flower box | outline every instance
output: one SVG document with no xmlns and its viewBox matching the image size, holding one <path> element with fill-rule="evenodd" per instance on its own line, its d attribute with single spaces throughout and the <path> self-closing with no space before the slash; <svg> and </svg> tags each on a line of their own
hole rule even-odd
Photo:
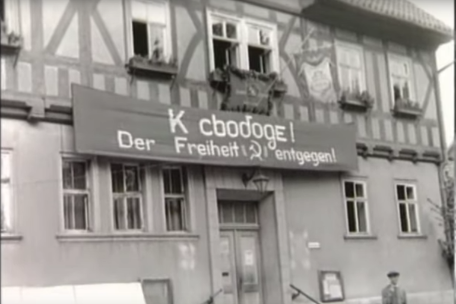
<svg viewBox="0 0 456 304">
<path fill-rule="evenodd" d="M 1 48 L 2 52 L 18 52 L 22 47 L 22 37 L 19 35 L 9 30 L 4 22 L 1 22 Z"/>
<path fill-rule="evenodd" d="M 156 77 L 173 78 L 178 73 L 178 69 L 177 64 L 174 59 L 168 62 L 150 59 L 145 57 L 137 56 L 133 56 L 126 65 L 127 71 L 131 74 L 148 77 Z"/>
<path fill-rule="evenodd" d="M 342 109 L 347 110 L 359 111 L 364 112 L 373 107 L 374 101 L 373 97 L 366 91 L 359 93 L 352 93 L 347 91 L 343 91 L 339 99 L 339 103 Z"/>
<path fill-rule="evenodd" d="M 393 108 L 393 114 L 398 117 L 410 118 L 414 118 L 415 119 L 421 116 L 422 112 L 422 110 L 419 105 L 418 103 L 410 101 L 411 100 L 405 99 L 397 99 Z"/>
</svg>

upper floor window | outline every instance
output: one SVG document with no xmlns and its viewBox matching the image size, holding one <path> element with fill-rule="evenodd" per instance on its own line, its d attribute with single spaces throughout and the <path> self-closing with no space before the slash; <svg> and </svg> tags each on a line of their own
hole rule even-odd
<svg viewBox="0 0 456 304">
<path fill-rule="evenodd" d="M 84 160 L 64 159 L 62 164 L 63 200 L 63 204 L 64 226 L 65 230 L 90 230 L 90 204 L 89 169 L 89 163 Z"/>
<path fill-rule="evenodd" d="M 9 33 L 13 32 L 20 35 L 19 16 L 19 0 L 0 0 L 0 16 L 1 20 L 2 32 L 6 29 L 6 32 Z"/>
<path fill-rule="evenodd" d="M 396 184 L 396 199 L 398 204 L 400 228 L 402 233 L 419 233 L 419 225 L 418 204 L 416 192 L 416 186 L 409 184 Z"/>
<path fill-rule="evenodd" d="M 364 57 L 362 48 L 358 46 L 348 43 L 336 42 L 336 51 L 338 71 L 339 81 L 341 89 L 342 90 L 355 94 L 361 93 L 366 90 L 365 80 Z"/>
<path fill-rule="evenodd" d="M 2 233 L 11 231 L 12 227 L 12 194 L 11 171 L 11 153 L 7 151 L 2 151 L 1 154 L 1 215 L 1 224 L 0 228 Z"/>
<path fill-rule="evenodd" d="M 269 73 L 278 70 L 279 60 L 277 42 L 277 32 L 276 25 L 249 19 L 244 19 L 213 12 L 208 12 L 209 25 L 210 53 L 210 61 L 211 69 L 222 69 L 228 65 L 236 66 L 241 69 L 249 70 L 253 70 L 260 73 Z"/>
<path fill-rule="evenodd" d="M 414 95 L 412 79 L 412 72 L 411 61 L 407 58 L 402 56 L 394 55 L 389 55 L 389 68 L 391 89 L 393 100 L 394 102 L 400 99 L 409 100 L 414 100 Z"/>
<path fill-rule="evenodd" d="M 144 57 L 168 60 L 171 55 L 171 39 L 169 9 L 168 1 L 158 0 L 131 0 L 132 40 L 132 49 L 133 55 L 139 55 Z"/>
<path fill-rule="evenodd" d="M 180 167 L 165 167 L 162 171 L 164 194 L 164 202 L 166 218 L 166 227 L 167 231 L 185 231 L 189 229 L 188 220 L 188 210 L 187 193 L 186 189 L 187 181 L 186 173 L 184 169 Z"/>
<path fill-rule="evenodd" d="M 344 181 L 344 193 L 346 213 L 347 219 L 348 233 L 353 234 L 364 234 L 369 233 L 369 225 L 368 204 L 366 186 L 366 182 L 356 181 Z"/>
<path fill-rule="evenodd" d="M 142 183 L 139 164 L 129 164 L 115 163 L 111 165 L 112 192 L 114 217 L 114 228 L 117 230 L 141 230 L 143 227 L 143 213 L 142 209 L 143 199 Z"/>
</svg>

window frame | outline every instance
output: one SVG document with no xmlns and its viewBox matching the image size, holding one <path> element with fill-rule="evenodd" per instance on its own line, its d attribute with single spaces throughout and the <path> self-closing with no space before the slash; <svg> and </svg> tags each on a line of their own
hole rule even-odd
<svg viewBox="0 0 456 304">
<path fill-rule="evenodd" d="M 388 65 L 388 75 L 390 96 L 392 101 L 393 108 L 396 102 L 394 97 L 393 80 L 394 78 L 392 70 L 392 65 L 394 62 L 403 64 L 407 64 L 409 73 L 408 79 L 409 87 L 410 100 L 416 102 L 416 95 L 417 97 L 416 90 L 414 72 L 414 68 L 412 60 L 408 57 L 403 55 L 388 53 L 387 57 Z M 400 97 L 403 98 L 403 96 Z"/>
<path fill-rule="evenodd" d="M 271 32 L 271 40 L 270 44 L 271 54 L 270 63 L 271 67 L 269 73 L 276 72 L 278 73 L 280 69 L 280 64 L 278 42 L 278 35 L 277 24 L 251 18 L 241 17 L 214 9 L 206 9 L 207 23 L 207 31 L 209 55 L 209 67 L 210 71 L 216 70 L 215 69 L 214 47 L 213 42 L 214 37 L 212 31 L 212 21 L 216 18 L 224 20 L 229 20 L 237 24 L 240 36 L 238 40 L 239 42 L 239 55 L 237 68 L 244 70 L 250 70 L 248 50 L 249 43 L 248 40 L 248 31 L 249 25 L 261 27 L 269 29 Z"/>
<path fill-rule="evenodd" d="M 127 45 L 127 60 L 135 55 L 134 50 L 134 40 L 133 27 L 132 25 L 134 20 L 133 15 L 133 10 L 132 8 L 133 2 L 141 2 L 146 4 L 153 3 L 157 3 L 165 5 L 165 11 L 166 25 L 164 37 L 164 48 L 163 53 L 166 60 L 168 61 L 172 58 L 174 54 L 172 42 L 171 20 L 171 16 L 170 5 L 169 0 L 126 0 L 126 5 L 127 23 L 126 30 L 129 37 Z M 148 30 L 148 37 L 149 59 L 151 55 L 151 45 L 149 27 Z"/>
<path fill-rule="evenodd" d="M 146 189 L 145 184 L 146 178 L 145 174 L 148 174 L 145 172 L 141 173 L 141 169 L 145 167 L 140 163 L 128 161 L 117 160 L 110 160 L 108 162 L 109 180 L 108 178 L 110 193 L 110 200 L 112 225 L 112 232 L 120 234 L 137 233 L 141 233 L 146 232 L 145 213 L 144 214 L 146 195 Z M 114 200 L 117 198 L 122 198 L 124 207 L 126 206 L 126 202 L 125 198 L 131 197 L 135 197 L 138 196 L 139 200 L 139 207 L 141 224 L 139 229 L 116 229 L 116 220 Z M 132 192 L 114 193 L 112 183 L 113 182 L 112 175 L 112 164 L 122 165 L 124 175 L 124 166 L 134 166 L 138 168 L 138 185 L 140 190 L 137 192 Z M 128 194 L 135 194 L 132 196 L 128 196 Z M 125 184 L 125 178 L 123 178 L 124 182 Z M 128 222 L 124 223 L 128 225 Z"/>
<path fill-rule="evenodd" d="M 335 46 L 337 66 L 337 70 L 339 86 L 342 91 L 342 85 L 341 64 L 341 60 L 339 52 L 340 49 L 344 49 L 345 51 L 350 50 L 359 52 L 360 64 L 361 64 L 360 71 L 361 75 L 360 80 L 360 93 L 367 90 L 367 77 L 365 61 L 365 55 L 364 48 L 360 45 L 353 43 L 345 42 L 347 41 L 335 40 Z M 354 69 L 354 67 L 347 67 L 351 69 Z"/>
<path fill-rule="evenodd" d="M 359 179 L 353 178 L 342 178 L 342 190 L 343 200 L 345 215 L 345 220 L 346 232 L 348 236 L 368 236 L 372 235 L 372 231 L 370 219 L 369 197 L 368 192 L 367 181 Z M 366 217 L 366 232 L 360 232 L 359 229 L 358 212 L 356 208 L 355 217 L 357 232 L 351 232 L 349 225 L 348 214 L 347 201 L 352 200 L 355 204 L 360 200 L 355 197 L 351 199 L 346 197 L 346 192 L 345 183 L 348 182 L 355 184 L 353 185 L 360 184 L 362 185 L 365 196 L 362 200 L 364 204 Z"/>
<path fill-rule="evenodd" d="M 395 198 L 398 221 L 399 235 L 421 235 L 422 231 L 421 228 L 420 213 L 420 209 L 418 197 L 417 187 L 415 183 L 408 182 L 404 182 L 396 181 L 394 185 Z M 408 231 L 406 232 L 402 231 L 401 219 L 400 210 L 400 204 L 406 204 L 407 222 L 407 227 L 410 231 L 410 216 L 408 204 L 415 204 L 415 211 L 417 230 L 416 232 L 412 232 Z M 397 188 L 398 186 L 411 187 L 413 188 L 415 200 L 399 200 Z M 413 203 L 409 203 L 412 201 Z"/>
<path fill-rule="evenodd" d="M 73 155 L 62 155 L 60 161 L 60 205 L 61 229 L 63 233 L 68 234 L 83 234 L 93 232 L 94 228 L 94 187 L 94 183 L 93 168 L 96 164 L 95 165 L 95 160 L 91 158 Z M 87 194 L 88 200 L 86 208 L 86 221 L 87 229 L 65 229 L 65 217 L 64 196 L 66 193 L 71 194 Z M 64 179 L 63 172 L 63 166 L 65 161 L 78 162 L 82 162 L 86 163 L 86 190 L 72 190 L 64 189 L 63 184 Z"/>
<path fill-rule="evenodd" d="M 7 156 L 9 164 L 9 180 L 8 184 L 9 190 L 10 195 L 8 205 L 9 203 L 9 212 L 6 214 L 7 218 L 6 222 L 8 223 L 9 227 L 6 227 L 6 229 L 0 229 L 0 233 L 3 237 L 3 235 L 12 235 L 15 231 L 16 226 L 15 219 L 16 221 L 15 212 L 16 208 L 14 190 L 14 160 L 13 152 L 11 149 L 7 149 L 1 148 L 2 159 L 4 154 Z M 0 165 L 3 170 L 3 165 L 0 164 Z M 3 181 L 1 186 L 3 187 Z"/>
<path fill-rule="evenodd" d="M 164 231 L 167 233 L 174 234 L 190 233 L 192 229 L 191 222 L 191 212 L 189 188 L 190 188 L 189 175 L 189 168 L 185 166 L 173 165 L 167 165 L 165 166 L 161 166 L 159 170 L 160 178 L 160 182 L 162 198 Z M 166 210 L 166 198 L 183 198 L 184 204 L 184 230 L 168 230 L 168 226 Z M 181 181 L 183 188 L 183 194 L 166 194 L 165 187 L 164 170 L 180 169 L 181 173 Z"/>
</svg>

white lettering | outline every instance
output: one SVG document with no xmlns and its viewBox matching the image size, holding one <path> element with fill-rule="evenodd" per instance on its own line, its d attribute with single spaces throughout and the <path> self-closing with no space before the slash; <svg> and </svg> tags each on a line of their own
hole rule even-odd
<svg viewBox="0 0 456 304">
<path fill-rule="evenodd" d="M 134 142 L 135 142 L 135 145 L 136 149 L 140 150 L 144 150 L 145 148 L 145 143 L 144 139 L 140 138 L 136 138 Z"/>
<path fill-rule="evenodd" d="M 331 150 L 332 153 L 325 152 L 307 151 L 297 151 L 293 148 L 286 150 L 282 150 L 278 149 L 274 151 L 276 159 L 280 161 L 287 161 L 296 162 L 301 166 L 307 163 L 311 164 L 312 166 L 316 167 L 323 163 L 335 163 L 337 162 L 334 156 L 335 152 L 333 148 Z"/>
<path fill-rule="evenodd" d="M 246 138 L 250 138 L 251 134 L 250 123 L 251 118 L 252 120 L 252 116 L 248 115 L 246 117 L 245 115 L 246 121 L 242 121 L 239 125 L 240 129 L 240 133 L 242 137 Z"/>
<path fill-rule="evenodd" d="M 186 142 L 187 140 L 187 138 L 183 137 L 175 137 L 175 148 L 177 153 L 181 153 L 181 149 L 185 147 L 185 144 L 180 142 Z"/>
<path fill-rule="evenodd" d="M 133 148 L 141 151 L 145 150 L 150 151 L 152 145 L 155 145 L 155 140 L 151 139 L 139 138 L 141 137 L 134 138 L 132 134 L 129 132 L 121 130 L 118 130 L 117 133 L 118 143 L 119 147 L 125 149 L 129 149 Z"/>
<path fill-rule="evenodd" d="M 254 138 L 260 140 L 266 140 L 268 148 L 271 150 L 276 150 L 278 142 L 287 142 L 286 126 L 282 125 L 268 124 L 263 124 L 259 122 L 252 122 L 252 116 L 246 115 L 244 120 L 240 121 L 218 119 L 216 115 L 212 114 L 210 119 L 208 118 L 203 118 L 199 120 L 200 133 L 205 136 L 209 137 L 213 136 L 221 138 L 237 138 L 241 137 L 245 139 Z"/>
<path fill-rule="evenodd" d="M 120 148 L 131 148 L 133 145 L 133 139 L 132 134 L 126 131 L 118 130 L 117 135 L 118 133 L 118 143 Z M 124 140 L 125 138 L 126 142 L 124 142 Z"/>
<path fill-rule="evenodd" d="M 262 125 L 256 122 L 252 124 L 252 129 L 254 137 L 258 138 L 256 139 L 261 139 L 263 136 L 263 130 Z"/>
<path fill-rule="evenodd" d="M 276 126 L 276 137 L 277 141 L 283 142 L 287 142 L 287 139 L 284 134 L 285 130 L 285 126 Z"/>
<path fill-rule="evenodd" d="M 217 120 L 216 116 L 214 115 L 212 115 L 212 118 L 214 130 L 215 135 L 219 137 L 225 137 L 226 135 L 226 131 L 224 121 L 220 120 Z M 218 129 L 219 125 L 221 128 L 221 130 Z"/>
<path fill-rule="evenodd" d="M 212 136 L 213 134 L 213 132 L 211 131 L 205 131 L 203 126 L 204 124 L 208 124 L 210 125 L 211 123 L 209 119 L 201 119 L 199 124 L 200 126 L 200 131 L 203 135 L 208 136 Z"/>
<path fill-rule="evenodd" d="M 188 134 L 188 131 L 185 126 L 182 122 L 181 120 L 186 111 L 182 110 L 181 110 L 177 116 L 175 117 L 172 109 L 169 109 L 169 119 L 171 131 L 172 133 L 176 133 L 176 126 L 179 126 L 182 131 L 184 134 Z"/>
<path fill-rule="evenodd" d="M 237 123 L 234 121 L 228 121 L 227 124 L 227 131 L 228 135 L 232 138 L 237 138 L 239 134 L 239 131 Z"/>
</svg>

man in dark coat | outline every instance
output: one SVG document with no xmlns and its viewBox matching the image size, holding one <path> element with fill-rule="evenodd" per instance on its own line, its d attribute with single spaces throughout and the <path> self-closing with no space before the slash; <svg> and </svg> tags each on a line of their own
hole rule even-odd
<svg viewBox="0 0 456 304">
<path fill-rule="evenodd" d="M 390 284 L 383 289 L 382 292 L 382 304 L 407 304 L 406 293 L 404 290 L 397 286 L 398 281 L 400 273 L 393 271 L 387 274 L 387 275 L 390 280 Z"/>
</svg>

